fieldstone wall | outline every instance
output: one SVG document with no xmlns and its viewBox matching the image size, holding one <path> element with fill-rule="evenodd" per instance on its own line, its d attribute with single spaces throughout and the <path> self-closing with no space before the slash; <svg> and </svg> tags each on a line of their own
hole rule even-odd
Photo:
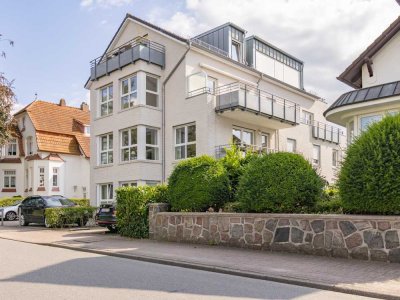
<svg viewBox="0 0 400 300">
<path fill-rule="evenodd" d="M 152 204 L 150 208 L 149 222 L 150 228 L 150 239 L 207 244 L 224 245 L 228 246 L 318 255 L 368 260 L 387 261 L 400 263 L 400 218 L 387 216 L 314 215 L 292 214 L 259 214 L 225 213 L 181 213 L 165 212 L 168 207 L 164 204 Z"/>
</svg>

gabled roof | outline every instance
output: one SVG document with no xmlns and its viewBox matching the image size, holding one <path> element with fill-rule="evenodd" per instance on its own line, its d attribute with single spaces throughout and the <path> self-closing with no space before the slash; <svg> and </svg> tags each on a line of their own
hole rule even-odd
<svg viewBox="0 0 400 300">
<path fill-rule="evenodd" d="M 63 106 L 53 103 L 38 100 L 31 103 L 14 115 L 17 116 L 22 113 L 26 112 L 31 120 L 36 131 L 37 144 L 40 151 L 42 151 L 78 155 L 83 154 L 87 157 L 90 157 L 90 138 L 85 136 L 80 127 L 76 126 L 76 122 L 83 124 L 90 124 L 90 111 L 86 111 L 75 107 Z"/>
<path fill-rule="evenodd" d="M 400 31 L 400 15 L 371 45 L 355 60 L 343 71 L 343 73 L 336 78 L 354 88 L 362 88 L 361 69 L 366 59 L 372 58 L 376 54 L 396 33 Z"/>
</svg>

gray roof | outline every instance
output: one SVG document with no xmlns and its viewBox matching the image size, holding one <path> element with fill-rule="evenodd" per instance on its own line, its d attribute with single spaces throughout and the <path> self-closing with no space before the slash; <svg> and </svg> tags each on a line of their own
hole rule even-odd
<svg viewBox="0 0 400 300">
<path fill-rule="evenodd" d="M 396 95 L 400 95 L 400 81 L 399 81 L 373 86 L 366 88 L 354 90 L 343 94 L 324 112 L 324 116 L 331 110 L 336 108 L 354 104 L 356 104 L 373 100 L 388 98 Z"/>
</svg>

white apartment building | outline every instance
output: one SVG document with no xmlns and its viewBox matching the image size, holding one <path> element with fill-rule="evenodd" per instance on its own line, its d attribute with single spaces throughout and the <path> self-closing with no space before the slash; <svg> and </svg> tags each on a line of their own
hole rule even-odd
<svg viewBox="0 0 400 300">
<path fill-rule="evenodd" d="M 38 100 L 31 103 L 14 115 L 16 121 L 13 136 L 6 145 L 1 146 L 0 169 L 0 197 L 43 195 L 62 195 L 72 198 L 90 198 L 90 192 L 90 114 L 88 105 L 84 103 L 78 108 L 67 106 L 65 100 L 61 99 L 59 104 L 52 103 Z"/>
<path fill-rule="evenodd" d="M 155 184 L 165 182 L 176 164 L 182 159 L 205 154 L 217 157 L 223 156 L 226 147 L 233 142 L 263 152 L 288 151 L 302 153 L 330 183 L 334 181 L 342 150 L 343 134 L 340 129 L 326 124 L 322 113 L 328 106 L 318 97 L 305 91 L 303 85 L 303 62 L 256 36 L 246 37 L 245 30 L 231 23 L 220 26 L 191 39 L 186 39 L 128 14 L 112 39 L 103 55 L 91 62 L 91 75 L 85 86 L 90 92 L 92 126 L 91 153 L 91 187 L 93 204 L 113 200 L 115 188 L 125 185 Z"/>
<path fill-rule="evenodd" d="M 328 120 L 343 126 L 347 127 L 348 139 L 349 143 L 372 123 L 379 121 L 387 114 L 397 114 L 400 110 L 400 16 L 353 62 L 338 78 L 338 79 L 355 89 L 340 96 L 324 114 Z"/>
</svg>

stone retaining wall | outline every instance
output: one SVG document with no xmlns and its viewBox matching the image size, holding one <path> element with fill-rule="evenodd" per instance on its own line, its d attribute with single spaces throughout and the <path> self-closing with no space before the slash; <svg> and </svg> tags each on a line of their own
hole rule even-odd
<svg viewBox="0 0 400 300">
<path fill-rule="evenodd" d="M 150 233 L 150 238 L 160 240 L 231 246 L 258 249 L 338 257 L 395 262 L 400 263 L 400 218 L 388 216 L 325 215 L 279 214 L 210 213 L 180 213 L 166 212 L 168 207 L 164 204 L 151 204 L 149 217 Z"/>
</svg>

